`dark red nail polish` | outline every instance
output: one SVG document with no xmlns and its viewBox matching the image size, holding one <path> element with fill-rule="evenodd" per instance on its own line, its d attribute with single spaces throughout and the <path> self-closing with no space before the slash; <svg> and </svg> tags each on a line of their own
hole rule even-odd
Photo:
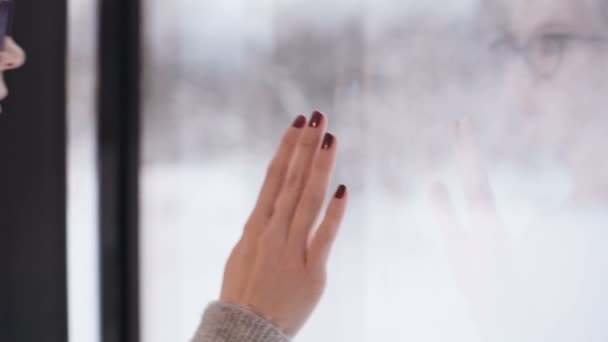
<svg viewBox="0 0 608 342">
<path fill-rule="evenodd" d="M 305 126 L 306 122 L 306 117 L 302 115 L 299 115 L 294 121 L 292 125 L 295 128 L 301 128 Z"/>
<path fill-rule="evenodd" d="M 346 192 L 346 186 L 344 185 L 340 185 L 337 190 L 335 196 L 338 199 L 342 199 L 344 196 Z"/>
<path fill-rule="evenodd" d="M 334 136 L 330 133 L 326 133 L 323 140 L 322 147 L 323 150 L 329 150 L 332 146 L 334 142 Z"/>
<path fill-rule="evenodd" d="M 319 127 L 323 119 L 323 115 L 320 112 L 316 111 L 312 114 L 312 117 L 309 126 L 312 127 Z"/>
</svg>

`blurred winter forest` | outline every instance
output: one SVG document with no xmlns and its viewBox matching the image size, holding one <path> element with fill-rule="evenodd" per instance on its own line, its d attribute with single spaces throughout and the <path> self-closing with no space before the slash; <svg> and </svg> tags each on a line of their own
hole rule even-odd
<svg viewBox="0 0 608 342">
<path fill-rule="evenodd" d="M 534 30 L 524 42 L 529 45 L 510 47 L 518 54 L 539 54 L 516 59 L 517 73 L 511 73 L 511 90 L 532 88 L 517 99 L 529 101 L 523 110 L 515 110 L 505 94 L 506 55 L 498 55 L 493 44 L 508 31 L 504 3 L 516 5 L 513 14 L 540 14 L 525 18 L 539 27 L 547 17 L 579 12 L 568 9 L 583 4 L 568 0 L 559 2 L 535 1 L 541 10 L 526 10 L 526 1 L 461 0 L 440 3 L 434 2 L 382 0 L 330 0 L 314 3 L 298 0 L 147 1 L 144 10 L 144 121 L 142 179 L 142 328 L 145 342 L 189 339 L 206 303 L 217 298 L 224 261 L 237 239 L 254 202 L 266 167 L 284 130 L 297 115 L 320 110 L 330 118 L 329 128 L 341 139 L 338 165 L 331 185 L 348 184 L 352 192 L 352 203 L 331 260 L 329 287 L 319 308 L 300 336 L 300 341 L 476 341 L 482 338 L 474 307 L 458 285 L 448 247 L 429 202 L 429 185 L 440 179 L 451 189 L 461 217 L 466 200 L 455 167 L 453 122 L 466 116 L 472 123 L 501 219 L 507 235 L 517 241 L 537 217 L 565 201 L 571 183 L 549 157 L 523 137 L 522 113 L 549 108 L 552 115 L 567 96 L 549 98 L 539 84 L 565 88 L 531 79 L 530 58 L 549 60 L 563 48 L 553 31 L 543 37 Z M 566 230 L 562 237 L 539 229 L 538 236 L 553 236 L 555 245 L 537 245 L 530 254 L 523 253 L 521 265 L 548 251 L 538 269 L 555 269 L 559 248 L 585 232 Z M 543 332 L 541 321 L 551 326 L 555 321 L 540 313 L 529 321 Z M 534 294 L 518 297 L 524 304 L 542 297 L 544 286 L 539 285 Z M 538 307 L 555 312 L 551 299 Z M 528 43 L 540 41 L 541 48 L 533 50 Z M 586 247 L 574 246 L 571 251 L 585 251 Z M 576 298 L 567 292 L 559 298 Z M 533 27 L 524 21 L 520 28 Z"/>
<path fill-rule="evenodd" d="M 370 293 L 387 293 L 409 282 L 409 286 L 425 288 L 425 281 L 410 281 L 429 271 L 411 260 L 437 254 L 432 248 L 434 231 L 422 232 L 404 203 L 426 191 L 429 183 L 445 165 L 450 155 L 449 127 L 454 118 L 480 115 L 489 103 L 478 98 L 494 98 L 496 68 L 488 63 L 487 48 L 479 41 L 489 39 L 488 31 L 482 31 L 476 2 L 460 1 L 440 6 L 410 1 L 325 1 L 314 6 L 304 1 L 248 1 L 216 1 L 149 2 L 146 7 L 144 160 L 143 227 L 144 293 L 143 316 L 145 341 L 161 341 L 189 336 L 204 304 L 217 296 L 223 263 L 254 200 L 264 171 L 282 133 L 296 115 L 321 110 L 330 118 L 330 129 L 340 137 L 340 154 L 334 181 L 348 183 L 354 195 L 347 223 L 332 260 L 334 270 L 327 296 L 301 340 L 374 340 L 372 333 L 384 323 L 382 317 L 371 314 L 379 309 L 393 311 Z M 415 298 L 406 292 L 392 296 L 393 303 L 425 308 L 405 312 L 400 319 L 412 318 L 419 325 L 405 336 L 420 336 L 434 324 L 433 320 L 415 319 L 440 308 L 441 295 L 429 288 Z M 449 318 L 450 310 L 443 310 L 444 331 L 431 334 L 439 340 L 451 334 L 450 329 L 474 334 L 467 314 L 458 319 Z M 353 274 L 369 274 L 361 279 L 352 279 Z M 433 279 L 442 278 L 441 274 L 430 274 Z M 180 300 L 168 296 L 178 292 Z"/>
</svg>

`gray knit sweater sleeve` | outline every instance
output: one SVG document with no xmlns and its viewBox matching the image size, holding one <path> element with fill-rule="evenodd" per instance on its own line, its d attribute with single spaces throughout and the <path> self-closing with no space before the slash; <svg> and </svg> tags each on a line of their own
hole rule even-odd
<svg viewBox="0 0 608 342">
<path fill-rule="evenodd" d="M 241 306 L 219 302 L 213 302 L 208 307 L 205 312 L 201 323 L 192 342 L 289 342 L 290 339 L 285 335 L 272 323 L 248 309 Z"/>
</svg>

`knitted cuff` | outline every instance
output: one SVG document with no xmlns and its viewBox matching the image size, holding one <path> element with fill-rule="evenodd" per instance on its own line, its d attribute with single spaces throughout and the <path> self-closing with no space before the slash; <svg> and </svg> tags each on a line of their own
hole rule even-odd
<svg viewBox="0 0 608 342">
<path fill-rule="evenodd" d="M 192 342 L 289 342 L 289 338 L 280 331 L 274 324 L 248 309 L 242 306 L 230 304 L 222 302 L 214 302 L 209 305 L 204 314 L 202 322 Z"/>
</svg>

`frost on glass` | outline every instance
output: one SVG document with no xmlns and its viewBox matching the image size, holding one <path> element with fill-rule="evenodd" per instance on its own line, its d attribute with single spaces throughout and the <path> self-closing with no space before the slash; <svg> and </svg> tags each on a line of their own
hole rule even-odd
<svg viewBox="0 0 608 342">
<path fill-rule="evenodd" d="M 191 335 L 207 302 L 218 297 L 224 263 L 252 207 L 267 164 L 284 129 L 297 114 L 320 110 L 330 117 L 330 129 L 340 137 L 341 150 L 334 182 L 349 184 L 353 199 L 331 261 L 328 289 L 318 309 L 297 340 L 302 341 L 540 341 L 605 341 L 602 310 L 608 300 L 601 290 L 608 285 L 604 252 L 608 164 L 602 156 L 607 124 L 602 104 L 608 79 L 607 8 L 604 0 L 514 0 L 452 1 L 445 3 L 388 0 L 324 1 L 313 4 L 303 1 L 149 1 L 145 3 L 144 142 L 142 177 L 142 328 L 145 341 L 187 340 Z"/>
</svg>

